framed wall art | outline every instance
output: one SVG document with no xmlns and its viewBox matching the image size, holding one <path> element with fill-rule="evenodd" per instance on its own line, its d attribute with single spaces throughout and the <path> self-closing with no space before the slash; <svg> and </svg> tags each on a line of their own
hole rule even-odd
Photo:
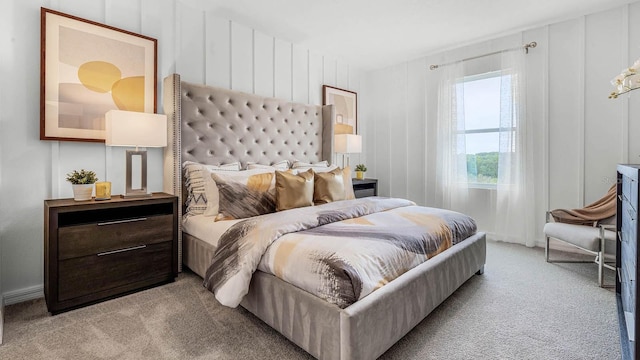
<svg viewBox="0 0 640 360">
<path fill-rule="evenodd" d="M 110 110 L 122 110 L 155 113 L 156 109 L 157 61 L 157 40 L 152 38 L 41 7 L 41 57 L 40 140 L 53 140 L 105 142 L 105 113 Z"/>
<path fill-rule="evenodd" d="M 335 125 L 334 134 L 357 134 L 357 93 L 355 92 L 338 88 L 327 85 L 323 85 L 323 105 L 334 105 L 335 109 Z"/>
</svg>

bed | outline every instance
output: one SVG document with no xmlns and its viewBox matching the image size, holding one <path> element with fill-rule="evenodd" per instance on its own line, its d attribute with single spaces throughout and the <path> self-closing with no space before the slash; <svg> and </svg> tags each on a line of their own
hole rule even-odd
<svg viewBox="0 0 640 360">
<path fill-rule="evenodd" d="M 407 333 L 475 273 L 483 273 L 486 256 L 485 233 L 477 232 L 425 262 L 415 267 L 357 301 L 343 308 L 325 300 L 264 271 L 255 271 L 251 277 L 248 292 L 243 298 L 240 305 L 315 357 L 321 359 L 374 359 L 381 355 Z M 164 79 L 164 109 L 169 119 L 169 143 L 164 156 L 164 187 L 166 192 L 178 195 L 180 203 L 184 203 L 186 195 L 182 166 L 185 160 L 214 166 L 237 161 L 244 165 L 250 162 L 267 161 L 271 163 L 291 159 L 312 163 L 333 158 L 333 107 L 300 104 L 180 81 L 180 75 L 174 74 Z M 182 219 L 184 208 L 180 209 L 179 266 L 185 265 L 199 275 L 205 277 L 209 264 L 216 254 L 217 243 L 207 239 L 208 234 L 218 234 L 212 237 L 217 239 L 234 224 L 227 222 L 218 223 L 195 216 Z"/>
</svg>

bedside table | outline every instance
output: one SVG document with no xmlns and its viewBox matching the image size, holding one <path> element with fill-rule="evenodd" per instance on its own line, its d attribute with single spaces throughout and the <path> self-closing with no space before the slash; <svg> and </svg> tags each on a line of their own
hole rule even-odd
<svg viewBox="0 0 640 360">
<path fill-rule="evenodd" d="M 44 200 L 44 225 L 45 297 L 48 310 L 54 314 L 126 294 L 149 287 L 174 281 L 178 271 L 177 227 L 177 196 L 162 193 L 155 193 L 148 197 L 140 198 L 115 198 L 104 201 L 75 201 L 71 199 Z"/>
<path fill-rule="evenodd" d="M 376 179 L 363 179 L 361 180 L 353 178 L 352 181 L 355 197 L 359 198 L 371 196 L 377 196 L 378 194 L 377 186 L 378 180 Z"/>
</svg>

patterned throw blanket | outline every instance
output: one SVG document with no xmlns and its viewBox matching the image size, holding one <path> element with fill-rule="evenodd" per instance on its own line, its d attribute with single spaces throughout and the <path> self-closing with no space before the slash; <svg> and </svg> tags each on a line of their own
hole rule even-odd
<svg viewBox="0 0 640 360">
<path fill-rule="evenodd" d="M 214 293 L 220 304 L 235 308 L 247 293 L 253 272 L 258 268 L 343 308 L 347 307 L 412 268 L 470 236 L 476 232 L 476 224 L 470 217 L 452 211 L 417 206 L 408 200 L 372 197 L 368 198 L 336 202 L 322 205 L 289 210 L 250 218 L 234 225 L 221 236 L 218 247 L 204 278 L 204 286 Z"/>
</svg>

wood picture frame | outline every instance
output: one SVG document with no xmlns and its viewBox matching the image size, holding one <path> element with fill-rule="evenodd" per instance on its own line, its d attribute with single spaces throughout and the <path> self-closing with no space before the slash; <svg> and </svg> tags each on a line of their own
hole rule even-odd
<svg viewBox="0 0 640 360">
<path fill-rule="evenodd" d="M 336 115 L 334 120 L 335 124 L 334 134 L 357 134 L 357 93 L 355 92 L 327 85 L 323 85 L 323 105 L 334 105 Z"/>
<path fill-rule="evenodd" d="M 153 38 L 45 8 L 41 8 L 41 81 L 40 104 L 40 140 L 103 142 L 105 138 L 104 123 L 104 114 L 111 109 L 155 113 L 157 105 L 157 40 Z"/>
</svg>

